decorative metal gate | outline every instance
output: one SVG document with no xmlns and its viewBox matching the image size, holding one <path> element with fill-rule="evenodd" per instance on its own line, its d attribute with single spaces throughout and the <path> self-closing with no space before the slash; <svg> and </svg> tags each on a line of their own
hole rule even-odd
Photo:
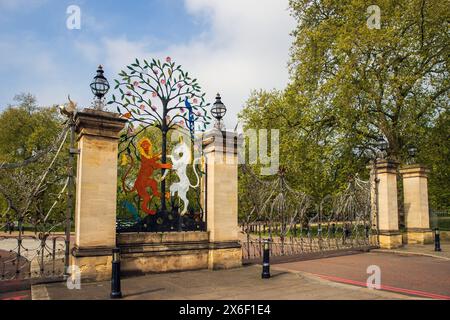
<svg viewBox="0 0 450 320">
<path fill-rule="evenodd" d="M 6 201 L 7 205 L 6 209 L 0 216 L 0 284 L 13 280 L 25 280 L 37 283 L 61 280 L 68 270 L 70 242 L 73 185 L 72 176 L 74 131 L 73 122 L 69 120 L 66 124 L 54 143 L 46 150 L 36 153 L 30 158 L 20 163 L 7 163 L 0 164 L 0 194 Z M 67 136 L 71 137 L 71 153 L 68 160 L 64 151 L 68 151 Z"/>
<path fill-rule="evenodd" d="M 275 261 L 285 261 L 307 259 L 365 250 L 378 246 L 376 219 L 371 198 L 373 192 L 370 182 L 361 180 L 357 177 L 349 182 L 345 190 L 333 196 L 327 196 L 319 201 L 314 201 L 310 196 L 292 189 L 286 180 L 282 170 L 274 181 L 261 180 L 248 169 L 245 170 L 252 175 L 251 186 L 247 188 L 253 201 L 251 211 L 247 214 L 240 217 L 241 239 L 244 262 L 256 262 L 261 260 L 264 239 L 269 239 L 271 256 L 275 257 Z"/>
<path fill-rule="evenodd" d="M 194 231 L 206 231 L 206 215 L 204 209 L 206 190 L 206 167 L 203 160 L 203 156 L 192 157 L 193 153 L 190 136 L 186 131 L 181 130 L 172 132 L 172 134 L 180 133 L 179 142 L 170 146 L 171 152 L 169 156 L 170 162 L 164 164 L 159 161 L 160 155 L 152 150 L 153 144 L 148 135 L 152 136 L 145 130 L 141 135 L 133 136 L 121 143 L 120 148 L 121 170 L 121 182 L 119 186 L 117 227 L 118 233 L 131 232 L 171 232 Z M 163 195 L 157 185 L 163 181 L 167 185 L 168 191 Z M 161 205 L 161 197 L 165 197 L 166 203 L 164 209 Z M 164 169 L 163 173 L 158 169 Z"/>
<path fill-rule="evenodd" d="M 118 232 L 159 232 L 205 230 L 206 226 L 202 198 L 204 194 L 201 181 L 204 171 L 202 163 L 201 144 L 196 143 L 196 134 L 205 130 L 211 119 L 207 109 L 210 104 L 205 102 L 205 95 L 196 79 L 191 78 L 170 56 L 163 61 L 158 59 L 144 60 L 137 59 L 119 74 L 120 78 L 115 81 L 120 96 L 113 95 L 109 104 L 116 106 L 119 114 L 128 120 L 126 131 L 121 135 L 119 153 L 122 182 L 118 187 Z M 177 141 L 177 133 L 181 140 Z"/>
</svg>

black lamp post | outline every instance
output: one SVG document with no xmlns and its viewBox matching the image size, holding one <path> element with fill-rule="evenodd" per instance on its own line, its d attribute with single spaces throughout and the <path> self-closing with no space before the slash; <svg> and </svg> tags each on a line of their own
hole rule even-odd
<svg viewBox="0 0 450 320">
<path fill-rule="evenodd" d="M 221 97 L 219 93 L 217 93 L 216 100 L 211 109 L 211 113 L 216 120 L 215 128 L 221 130 L 223 129 L 223 125 L 222 120 L 224 117 L 226 113 L 227 109 L 226 107 L 221 100 Z"/>
<path fill-rule="evenodd" d="M 108 81 L 104 75 L 104 71 L 102 66 L 100 65 L 99 65 L 96 76 L 94 77 L 93 81 L 90 85 L 91 90 L 94 95 L 97 98 L 94 102 L 94 108 L 99 110 L 103 110 L 104 103 L 103 99 L 109 90 L 110 86 Z"/>
</svg>

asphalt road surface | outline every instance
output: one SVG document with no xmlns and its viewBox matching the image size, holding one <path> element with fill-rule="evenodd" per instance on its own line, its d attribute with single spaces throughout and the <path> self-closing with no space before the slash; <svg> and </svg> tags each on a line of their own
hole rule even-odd
<svg viewBox="0 0 450 320">
<path fill-rule="evenodd" d="M 327 280 L 359 286 L 366 286 L 366 282 L 370 274 L 367 273 L 367 268 L 372 265 L 379 266 L 381 273 L 381 290 L 389 291 L 419 297 L 437 299 L 450 299 L 450 261 L 426 256 L 401 255 L 388 253 L 363 253 L 353 255 L 343 256 L 314 260 L 284 263 L 273 265 L 277 268 L 306 272 L 320 277 Z"/>
<path fill-rule="evenodd" d="M 10 281 L 0 282 L 0 300 L 31 300 L 31 286 L 28 280 L 14 280 Z"/>
</svg>

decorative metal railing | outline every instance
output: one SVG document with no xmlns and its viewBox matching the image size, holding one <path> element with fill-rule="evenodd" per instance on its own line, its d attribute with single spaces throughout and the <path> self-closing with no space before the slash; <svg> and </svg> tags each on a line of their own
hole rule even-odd
<svg viewBox="0 0 450 320">
<path fill-rule="evenodd" d="M 43 281 L 61 277 L 66 273 L 69 261 L 71 217 L 71 209 L 68 209 L 67 190 L 71 188 L 72 177 L 67 175 L 68 169 L 67 160 L 64 156 L 64 151 L 68 151 L 67 138 L 70 134 L 73 142 L 73 123 L 68 120 L 52 146 L 43 152 L 39 152 L 30 158 L 20 163 L 5 163 L 0 165 L 0 171 L 2 175 L 0 182 L 0 194 L 7 204 L 6 210 L 0 214 L 0 281 L 31 279 L 37 281 Z M 68 166 L 72 166 L 71 160 Z"/>
<path fill-rule="evenodd" d="M 347 187 L 344 191 L 333 196 L 327 196 L 319 201 L 314 201 L 310 196 L 292 189 L 288 184 L 282 171 L 276 179 L 269 181 L 260 179 L 256 176 L 251 177 L 252 184 L 247 191 L 254 200 L 252 209 L 248 214 L 240 215 L 241 241 L 244 259 L 249 260 L 262 257 L 263 239 L 270 239 L 271 256 L 287 256 L 355 249 L 360 249 L 374 247 L 378 245 L 377 229 L 373 222 L 377 220 L 372 216 L 371 184 L 356 177 Z M 253 175 L 248 168 L 244 168 L 249 174 Z"/>
</svg>

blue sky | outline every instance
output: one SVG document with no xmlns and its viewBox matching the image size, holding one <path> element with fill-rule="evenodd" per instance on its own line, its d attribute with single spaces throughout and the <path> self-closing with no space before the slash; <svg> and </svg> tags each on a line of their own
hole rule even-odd
<svg viewBox="0 0 450 320">
<path fill-rule="evenodd" d="M 36 96 L 40 104 L 45 105 L 65 102 L 68 93 L 82 107 L 89 106 L 93 97 L 88 87 L 98 64 L 104 65 L 108 79 L 112 82 L 118 72 L 135 58 L 164 58 L 169 55 L 188 71 L 196 76 L 206 92 L 209 100 L 213 101 L 216 92 L 221 91 L 225 103 L 230 110 L 226 123 L 233 125 L 236 121 L 236 115 L 253 89 L 283 88 L 288 80 L 286 67 L 291 39 L 289 35 L 294 26 L 294 20 L 289 16 L 287 0 L 142 0 L 128 1 L 106 0 L 97 1 L 89 0 L 0 0 L 0 110 L 12 102 L 14 95 L 21 92 L 30 92 Z M 66 12 L 69 5 L 78 5 L 81 10 L 81 30 L 68 30 L 65 22 L 69 16 Z"/>
</svg>

